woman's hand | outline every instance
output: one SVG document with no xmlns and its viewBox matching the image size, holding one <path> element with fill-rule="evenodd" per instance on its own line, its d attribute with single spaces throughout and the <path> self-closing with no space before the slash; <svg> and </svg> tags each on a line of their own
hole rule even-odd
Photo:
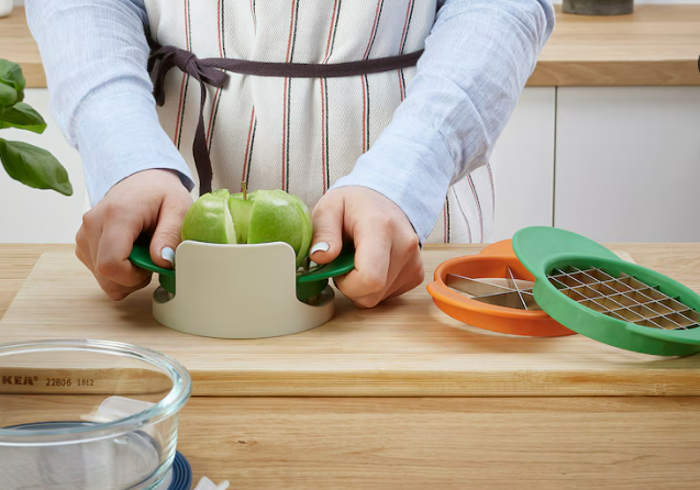
<svg viewBox="0 0 700 490">
<path fill-rule="evenodd" d="M 336 258 L 342 249 L 343 237 L 351 239 L 356 247 L 355 269 L 345 276 L 335 279 L 336 287 L 359 307 L 370 308 L 384 300 L 404 293 L 420 285 L 425 277 L 420 253 L 419 240 L 408 219 L 398 206 L 380 193 L 364 187 L 347 186 L 329 191 L 321 198 L 313 210 L 314 236 L 310 259 L 319 264 L 327 263 Z"/>
<path fill-rule="evenodd" d="M 76 236 L 76 255 L 93 273 L 101 287 L 112 300 L 121 300 L 131 293 L 148 285 L 151 279 L 151 273 L 133 265 L 128 258 L 134 243 L 143 231 L 153 232 L 150 250 L 152 260 L 160 267 L 171 268 L 174 252 L 180 242 L 180 229 L 187 211 L 192 202 L 191 196 L 174 171 L 154 169 L 139 172 L 123 180 L 114 186 L 98 204 L 84 215 L 82 224 Z"/>
</svg>

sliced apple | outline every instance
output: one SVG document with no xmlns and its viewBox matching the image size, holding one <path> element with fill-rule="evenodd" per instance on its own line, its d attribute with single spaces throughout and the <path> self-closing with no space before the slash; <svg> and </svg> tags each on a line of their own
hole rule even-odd
<svg viewBox="0 0 700 490">
<path fill-rule="evenodd" d="M 203 195 L 192 205 L 185 218 L 182 229 L 182 240 L 191 240 L 211 243 L 234 244 L 253 244 L 277 242 L 284 242 L 289 244 L 295 252 L 297 268 L 301 265 L 308 254 L 313 234 L 311 215 L 306 205 L 299 197 L 280 190 L 261 190 L 249 193 L 230 194 L 227 189 L 220 189 Z"/>
<path fill-rule="evenodd" d="M 229 207 L 229 193 L 224 189 L 215 192 L 205 194 L 195 201 L 189 209 L 183 222 L 181 233 L 181 239 L 211 243 L 226 244 L 237 244 L 236 231 Z"/>
<path fill-rule="evenodd" d="M 313 236 L 313 227 L 311 215 L 307 206 L 298 196 L 291 194 L 287 194 L 299 207 L 304 218 L 302 243 L 297 254 L 297 267 L 299 267 L 307 255 L 310 247 Z"/>
<path fill-rule="evenodd" d="M 300 250 L 304 241 L 306 223 L 306 219 L 298 205 L 289 198 L 289 194 L 281 190 L 258 190 L 253 204 L 248 234 L 248 244 L 259 243 L 284 242 L 289 244 L 294 250 L 297 257 L 297 267 L 301 262 L 298 258 Z"/>
<path fill-rule="evenodd" d="M 245 200 L 243 197 L 243 193 L 231 194 L 229 201 L 229 207 L 232 218 L 235 225 L 237 242 L 240 243 L 248 243 L 248 233 L 250 220 L 255 199 L 255 192 L 247 193 Z"/>
</svg>

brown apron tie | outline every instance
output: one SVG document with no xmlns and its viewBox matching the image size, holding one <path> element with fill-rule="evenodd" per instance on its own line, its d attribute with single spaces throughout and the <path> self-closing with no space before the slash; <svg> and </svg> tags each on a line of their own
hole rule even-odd
<svg viewBox="0 0 700 490">
<path fill-rule="evenodd" d="M 424 50 L 402 55 L 336 64 L 314 64 L 252 61 L 230 58 L 211 58 L 199 59 L 192 52 L 173 46 L 162 46 L 149 39 L 151 50 L 147 68 L 151 74 L 156 62 L 160 60 L 154 82 L 154 96 L 159 106 L 165 103 L 164 80 L 168 71 L 175 66 L 200 82 L 201 93 L 199 119 L 193 144 L 193 154 L 200 181 L 200 195 L 211 191 L 211 186 L 213 173 L 204 130 L 204 109 L 207 92 L 205 84 L 219 88 L 223 87 L 228 77 L 225 71 L 254 76 L 290 78 L 327 78 L 348 77 L 395 70 L 414 66 Z"/>
</svg>

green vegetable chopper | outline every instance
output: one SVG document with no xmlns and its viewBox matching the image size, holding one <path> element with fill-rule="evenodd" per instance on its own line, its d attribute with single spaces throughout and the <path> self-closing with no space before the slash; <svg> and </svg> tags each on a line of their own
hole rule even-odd
<svg viewBox="0 0 700 490">
<path fill-rule="evenodd" d="M 549 227 L 529 227 L 516 232 L 512 242 L 514 251 L 519 260 L 535 278 L 533 296 L 539 307 L 555 320 L 569 329 L 603 343 L 631 351 L 662 356 L 683 356 L 700 352 L 700 296 L 687 287 L 657 272 L 621 259 L 607 248 L 589 239 L 568 231 Z"/>
</svg>

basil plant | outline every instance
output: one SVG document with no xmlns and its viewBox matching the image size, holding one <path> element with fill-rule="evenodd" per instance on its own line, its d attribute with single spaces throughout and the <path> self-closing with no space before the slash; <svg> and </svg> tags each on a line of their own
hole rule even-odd
<svg viewBox="0 0 700 490">
<path fill-rule="evenodd" d="M 43 149 L 27 143 L 7 140 L 0 138 L 0 160 L 4 168 L 10 177 L 30 187 L 40 189 L 50 189 L 70 197 L 73 193 L 72 185 L 69 180 L 67 171 L 51 153 Z M 15 128 L 42 134 L 46 128 L 46 123 L 42 116 L 28 104 L 23 102 L 24 96 L 25 80 L 20 66 L 16 63 L 0 58 L 0 136 L 2 129 Z"/>
</svg>

